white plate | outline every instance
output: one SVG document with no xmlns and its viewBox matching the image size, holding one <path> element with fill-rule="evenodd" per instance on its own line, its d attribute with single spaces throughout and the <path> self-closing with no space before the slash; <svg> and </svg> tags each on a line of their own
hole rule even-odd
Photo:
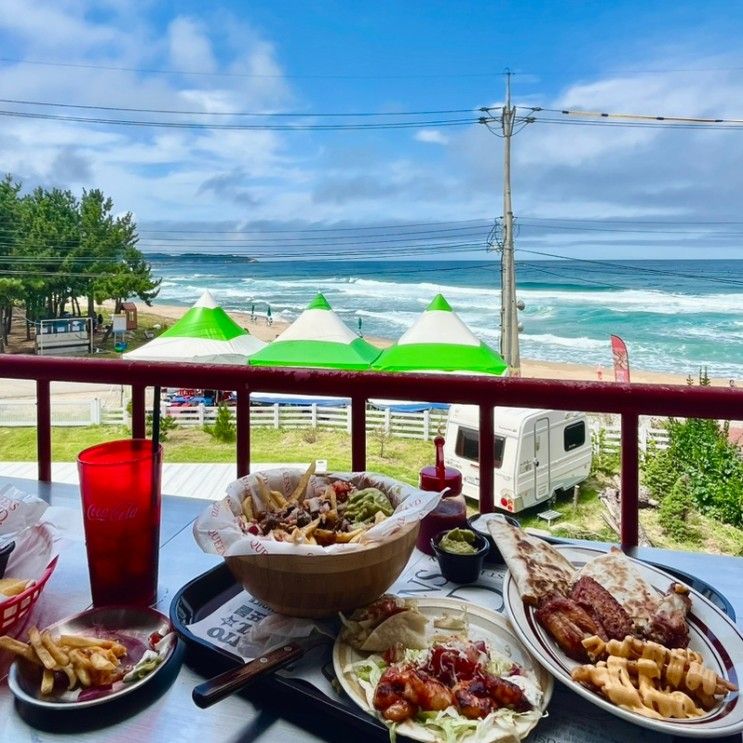
<svg viewBox="0 0 743 743">
<path fill-rule="evenodd" d="M 543 692 L 541 711 L 545 710 L 552 696 L 553 686 L 552 676 L 543 669 L 524 648 L 515 636 L 506 618 L 497 613 L 473 604 L 454 599 L 433 597 L 415 599 L 419 611 L 431 620 L 441 615 L 444 610 L 460 612 L 466 607 L 469 624 L 469 640 L 484 640 L 496 651 L 532 672 Z M 364 691 L 352 674 L 344 674 L 343 669 L 351 663 L 364 659 L 370 654 L 358 651 L 342 641 L 338 636 L 333 649 L 333 663 L 336 676 L 344 690 L 359 707 L 371 715 L 380 719 L 375 710 L 369 706 Z M 407 721 L 396 728 L 399 734 L 418 741 L 436 741 L 436 737 L 418 723 Z M 449 632 L 436 628 L 436 634 L 458 634 L 454 631 Z M 484 739 L 482 743 L 498 740 L 498 737 Z M 524 736 L 538 723 L 538 718 Z"/>
<path fill-rule="evenodd" d="M 703 717 L 683 720 L 660 720 L 648 718 L 616 706 L 597 693 L 572 680 L 569 672 L 579 664 L 566 656 L 536 620 L 533 607 L 525 606 L 509 571 L 504 582 L 503 601 L 515 633 L 538 661 L 561 682 L 594 704 L 622 718 L 638 725 L 672 735 L 699 738 L 720 738 L 743 730 L 743 701 L 738 693 L 729 694 L 719 705 Z M 743 636 L 738 628 L 724 613 L 691 587 L 692 608 L 688 617 L 690 648 L 701 653 L 705 663 L 719 675 L 739 687 L 743 673 Z M 667 590 L 671 582 L 681 582 L 676 578 L 653 566 L 628 557 L 651 585 L 662 594 Z M 559 545 L 555 547 L 578 568 L 604 552 L 590 548 Z"/>
<path fill-rule="evenodd" d="M 45 697 L 40 694 L 40 671 L 22 658 L 17 660 L 11 666 L 8 678 L 9 688 L 18 699 L 36 706 L 51 709 L 77 710 L 110 702 L 134 691 L 146 683 L 167 665 L 177 646 L 177 638 L 167 617 L 152 609 L 132 607 L 104 607 L 86 611 L 56 623 L 48 628 L 54 637 L 63 634 L 75 634 L 123 641 L 131 646 L 131 657 L 126 658 L 128 664 L 136 664 L 149 646 L 149 637 L 156 632 L 166 639 L 158 643 L 157 650 L 164 658 L 152 672 L 134 682 L 117 681 L 107 690 L 92 690 L 92 694 L 83 694 L 83 700 L 79 699 L 82 690 L 62 691 Z"/>
</svg>

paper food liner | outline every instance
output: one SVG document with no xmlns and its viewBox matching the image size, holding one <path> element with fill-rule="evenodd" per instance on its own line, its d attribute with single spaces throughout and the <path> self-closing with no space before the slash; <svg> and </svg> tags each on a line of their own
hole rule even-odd
<svg viewBox="0 0 743 743">
<path fill-rule="evenodd" d="M 48 507 L 47 503 L 37 496 L 23 492 L 11 485 L 0 486 L 0 546 L 17 538 L 24 530 L 37 524 Z"/>
<path fill-rule="evenodd" d="M 438 505 L 442 493 L 422 490 L 383 475 L 365 472 L 312 475 L 308 485 L 308 492 L 320 494 L 326 485 L 338 480 L 348 481 L 358 489 L 375 487 L 387 495 L 395 509 L 391 516 L 363 533 L 358 543 L 336 544 L 324 547 L 319 545 L 297 544 L 275 540 L 272 536 L 263 536 L 243 533 L 238 520 L 242 512 L 242 500 L 247 497 L 253 498 L 254 507 L 258 509 L 261 502 L 258 496 L 260 478 L 265 481 L 269 489 L 278 491 L 288 496 L 292 493 L 305 471 L 299 469 L 276 468 L 243 477 L 229 484 L 225 498 L 212 504 L 197 518 L 193 528 L 195 540 L 205 552 L 225 556 L 269 554 L 320 555 L 357 551 L 367 548 L 394 535 L 407 525 L 418 522 Z"/>
</svg>

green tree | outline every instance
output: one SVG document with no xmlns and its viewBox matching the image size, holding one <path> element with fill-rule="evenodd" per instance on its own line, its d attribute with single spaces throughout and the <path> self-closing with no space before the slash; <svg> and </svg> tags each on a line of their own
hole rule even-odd
<svg viewBox="0 0 743 743">
<path fill-rule="evenodd" d="M 668 496 L 681 475 L 688 477 L 688 492 L 691 500 L 701 512 L 735 526 L 743 526 L 743 461 L 739 449 L 728 440 L 728 424 L 720 425 L 717 421 L 705 419 L 670 419 L 665 425 L 669 435 L 669 445 L 665 451 L 654 449 L 649 450 L 643 465 L 643 481 L 653 496 L 661 501 Z"/>
</svg>

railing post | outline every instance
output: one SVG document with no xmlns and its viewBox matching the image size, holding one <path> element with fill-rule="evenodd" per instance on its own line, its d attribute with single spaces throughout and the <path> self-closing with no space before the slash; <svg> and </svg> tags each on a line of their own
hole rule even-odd
<svg viewBox="0 0 743 743">
<path fill-rule="evenodd" d="M 146 438 L 145 395 L 146 387 L 142 385 L 132 385 L 132 438 Z"/>
<path fill-rule="evenodd" d="M 352 471 L 362 471 L 366 469 L 366 399 L 358 396 L 353 396 L 351 402 L 351 432 L 352 454 Z"/>
<path fill-rule="evenodd" d="M 317 428 L 318 422 L 317 414 L 318 408 L 317 403 L 311 403 L 311 428 Z"/>
<path fill-rule="evenodd" d="M 425 409 L 423 412 L 423 440 L 428 441 L 430 437 L 430 409 Z"/>
<path fill-rule="evenodd" d="M 622 413 L 621 418 L 621 544 L 623 550 L 637 547 L 639 530 L 638 523 L 639 458 L 638 451 L 638 415 L 634 413 Z"/>
<path fill-rule="evenodd" d="M 197 417 L 199 426 L 203 427 L 205 423 L 205 411 L 206 407 L 203 403 L 199 403 L 197 407 Z"/>
<path fill-rule="evenodd" d="M 250 393 L 247 386 L 237 390 L 236 417 L 236 451 L 237 473 L 238 478 L 248 475 L 250 471 Z"/>
<path fill-rule="evenodd" d="M 391 435 L 391 410 L 388 406 L 384 411 L 384 435 Z"/>
<path fill-rule="evenodd" d="M 38 481 L 51 482 L 51 419 L 50 384 L 49 380 L 36 380 L 37 409 L 36 411 L 37 443 Z"/>
<path fill-rule="evenodd" d="M 479 405 L 479 468 L 480 509 L 480 513 L 491 513 L 494 509 L 494 418 L 492 405 Z"/>
<path fill-rule="evenodd" d="M 278 430 L 280 426 L 280 421 L 279 404 L 274 402 L 273 408 L 274 422 L 273 424 L 274 428 Z"/>
</svg>

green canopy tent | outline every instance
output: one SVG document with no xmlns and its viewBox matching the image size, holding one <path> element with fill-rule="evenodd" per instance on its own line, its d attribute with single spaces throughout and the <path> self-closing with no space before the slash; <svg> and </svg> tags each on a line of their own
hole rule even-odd
<svg viewBox="0 0 743 743">
<path fill-rule="evenodd" d="M 177 361 L 203 363 L 234 364 L 245 364 L 248 357 L 266 346 L 264 342 L 250 334 L 231 319 L 229 315 L 218 305 L 211 293 L 207 289 L 193 306 L 172 326 L 151 341 L 123 355 L 125 360 L 156 361 Z"/>
<path fill-rule="evenodd" d="M 502 375 L 507 371 L 507 365 L 501 356 L 477 338 L 451 307 L 442 295 L 438 294 L 418 319 L 400 338 L 394 345 L 384 350 L 372 364 L 374 370 L 388 372 L 442 372 Z"/>
<path fill-rule="evenodd" d="M 315 367 L 354 370 L 367 370 L 381 351 L 358 336 L 338 317 L 322 294 L 317 294 L 302 314 L 272 342 L 249 359 L 249 364 L 254 366 Z"/>
</svg>

